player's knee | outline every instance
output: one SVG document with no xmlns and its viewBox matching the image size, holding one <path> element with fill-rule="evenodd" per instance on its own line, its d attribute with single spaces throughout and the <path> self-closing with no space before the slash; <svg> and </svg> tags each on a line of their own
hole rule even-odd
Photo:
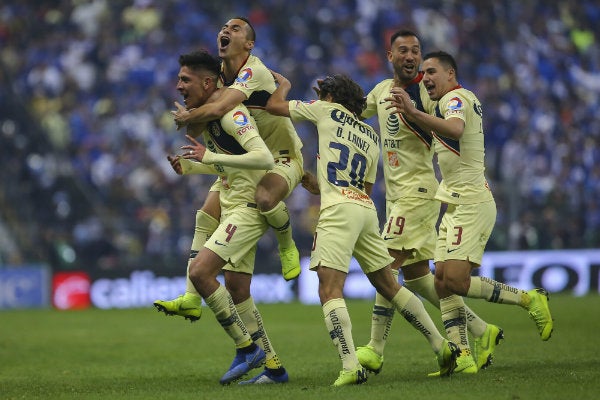
<svg viewBox="0 0 600 400">
<path fill-rule="evenodd" d="M 195 259 L 190 262 L 188 273 L 189 277 L 189 278 L 195 285 L 198 284 L 202 284 L 205 278 L 203 271 L 196 259 Z"/>
<path fill-rule="evenodd" d="M 279 203 L 279 199 L 277 199 L 266 187 L 259 186 L 256 191 L 255 195 L 255 199 L 257 206 L 260 211 L 268 211 L 272 209 Z"/>
</svg>

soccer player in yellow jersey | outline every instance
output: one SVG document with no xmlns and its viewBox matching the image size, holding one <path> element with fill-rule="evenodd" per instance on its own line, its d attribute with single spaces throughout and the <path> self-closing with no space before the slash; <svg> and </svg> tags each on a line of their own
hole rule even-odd
<svg viewBox="0 0 600 400">
<path fill-rule="evenodd" d="M 268 228 L 265 218 L 258 211 L 254 202 L 254 189 L 266 170 L 273 167 L 273 157 L 261 138 L 255 125 L 246 107 L 239 104 L 221 118 L 208 123 L 202 131 L 205 146 L 188 136 L 192 144 L 181 147 L 187 152 L 179 156 L 168 158 L 178 174 L 202 173 L 218 175 L 221 183 L 220 200 L 220 223 L 214 232 L 200 248 L 196 243 L 191 247 L 199 249 L 189 264 L 189 279 L 236 345 L 236 356 L 229 369 L 221 379 L 221 383 L 226 384 L 238 379 L 250 370 L 265 363 L 265 370 L 255 377 L 242 383 L 287 383 L 288 376 L 272 346 L 264 328 L 261 316 L 250 294 L 250 286 L 254 263 L 257 241 Z M 219 60 L 206 52 L 201 51 L 180 56 L 179 61 L 181 65 L 177 87 L 188 107 L 196 107 L 206 102 L 208 98 L 221 94 L 222 90 L 217 90 L 217 79 L 220 69 Z M 219 284 L 215 277 L 223 269 L 227 289 Z M 200 241 L 196 232 L 194 242 Z"/>
<path fill-rule="evenodd" d="M 343 296 L 343 289 L 351 258 L 356 258 L 373 286 L 418 330 L 423 334 L 438 357 L 438 362 L 443 374 L 450 374 L 454 367 L 454 358 L 457 353 L 455 345 L 442 337 L 427 313 L 422 302 L 409 290 L 400 286 L 392 274 L 389 265 L 394 260 L 388 254 L 384 240 L 380 235 L 376 210 L 370 195 L 375 178 L 380 151 L 379 146 L 380 138 L 371 126 L 361 121 L 359 117 L 365 103 L 363 91 L 355 82 L 343 75 L 330 76 L 318 82 L 319 100 L 311 103 L 285 100 L 291 86 L 290 82 L 279 74 L 273 73 L 280 85 L 267 102 L 267 110 L 277 115 L 288 116 L 294 121 L 306 120 L 315 124 L 318 132 L 319 155 L 317 162 L 317 180 L 321 198 L 319 220 L 315 231 L 310 263 L 310 269 L 317 272 L 319 280 L 319 295 L 323 310 L 326 327 L 341 359 L 343 368 L 333 386 L 339 386 L 364 383 L 367 379 L 366 370 L 360 365 L 355 352 L 351 330 L 351 322 Z"/>
<path fill-rule="evenodd" d="M 427 54 L 423 63 L 423 83 L 430 99 L 438 102 L 433 116 L 416 108 L 407 92 L 400 88 L 392 88 L 391 106 L 410 120 L 433 132 L 436 140 L 435 145 L 442 178 L 435 197 L 448 205 L 440 226 L 435 252 L 435 287 L 439 297 L 443 322 L 450 340 L 455 341 L 461 349 L 456 371 L 477 372 L 477 367 L 470 352 L 466 327 L 467 319 L 464 302 L 461 296 L 484 299 L 490 302 L 518 305 L 524 308 L 535 322 L 542 340 L 549 340 L 553 329 L 553 322 L 548 305 L 548 292 L 541 288 L 524 291 L 484 277 L 476 279 L 471 276 L 473 269 L 479 267 L 485 247 L 494 226 L 496 217 L 496 207 L 494 199 L 484 175 L 484 139 L 482 119 L 482 107 L 476 96 L 458 83 L 456 62 L 450 54 L 441 51 Z"/>
<path fill-rule="evenodd" d="M 424 74 L 418 71 L 422 61 L 421 45 L 417 34 L 409 30 L 402 30 L 394 33 L 390 39 L 390 48 L 387 55 L 394 72 L 393 78 L 384 80 L 375 86 L 367 96 L 366 108 L 361 115 L 367 119 L 377 114 L 379 123 L 383 158 L 383 170 L 386 192 L 386 208 L 387 222 L 382 232 L 389 253 L 394 259 L 391 265 L 392 271 L 397 278 L 401 267 L 404 279 L 404 286 L 423 297 L 439 308 L 439 298 L 435 290 L 434 277 L 430 269 L 429 260 L 433 260 L 437 233 L 436 228 L 441 202 L 435 198 L 438 183 L 433 166 L 433 137 L 430 131 L 421 127 L 388 107 L 388 98 L 393 87 L 401 87 L 406 91 L 417 109 L 427 112 L 433 110 L 436 103 L 429 98 L 422 80 Z M 391 326 L 394 314 L 394 306 L 377 293 L 372 315 L 371 338 L 368 344 L 357 348 L 358 359 L 365 368 L 379 374 L 383 364 L 383 351 Z M 490 364 L 495 346 L 503 336 L 502 330 L 496 326 L 485 322 L 466 307 L 469 331 L 475 339 L 474 347 L 479 368 L 485 368 Z"/>
<path fill-rule="evenodd" d="M 292 232 L 289 213 L 283 201 L 299 183 L 303 174 L 302 144 L 291 122 L 287 119 L 271 115 L 263 109 L 270 95 L 275 89 L 275 83 L 271 74 L 260 59 L 251 54 L 255 41 L 256 34 L 249 21 L 242 17 L 237 17 L 225 22 L 217 37 L 218 53 L 222 60 L 220 84 L 229 88 L 216 101 L 207 103 L 200 107 L 189 110 L 180 106 L 174 114 L 176 123 L 180 126 L 197 123 L 205 123 L 220 117 L 242 102 L 248 107 L 257 124 L 260 134 L 275 159 L 275 166 L 266 173 L 257 186 L 255 193 L 255 200 L 259 210 L 265 217 L 270 226 L 274 228 L 278 240 L 283 276 L 287 281 L 296 278 L 300 272 L 299 254 L 292 237 Z M 202 209 L 204 223 L 209 231 L 219 217 L 216 206 L 218 193 L 215 185 L 211 196 L 208 196 Z"/>
</svg>

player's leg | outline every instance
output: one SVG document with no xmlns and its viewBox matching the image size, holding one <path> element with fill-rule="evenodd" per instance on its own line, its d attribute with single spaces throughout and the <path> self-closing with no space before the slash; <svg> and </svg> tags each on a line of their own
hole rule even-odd
<svg viewBox="0 0 600 400">
<path fill-rule="evenodd" d="M 231 296 L 224 286 L 220 285 L 216 278 L 226 261 L 209 248 L 203 248 L 194 259 L 190 266 L 190 279 L 208 306 L 213 312 L 217 320 L 225 331 L 232 339 L 236 347 L 236 358 L 240 357 L 240 362 L 236 363 L 236 368 L 230 368 L 220 381 L 223 384 L 227 384 L 241 377 L 251 369 L 259 366 L 264 362 L 265 354 L 253 341 L 248 331 L 240 317 L 235 307 Z"/>
<path fill-rule="evenodd" d="M 265 353 L 265 369 L 259 374 L 250 380 L 239 382 L 244 384 L 284 383 L 288 381 L 288 375 L 272 345 L 264 327 L 262 317 L 253 300 L 250 293 L 250 288 L 252 275 L 246 271 L 251 271 L 254 264 L 254 252 L 244 261 L 249 261 L 250 267 L 246 267 L 246 262 L 242 263 L 243 267 L 238 268 L 246 272 L 235 272 L 228 265 L 224 269 L 224 274 L 226 286 L 231 295 L 236 308 L 241 319 L 253 340 Z M 239 363 L 234 360 L 233 365 Z"/>
<path fill-rule="evenodd" d="M 265 359 L 265 353 L 252 339 L 251 335 L 240 316 L 235 306 L 233 297 L 225 287 L 219 285 L 216 276 L 226 265 L 225 259 L 231 268 L 237 268 L 244 273 L 238 274 L 242 279 L 246 274 L 246 279 L 233 286 L 232 292 L 239 299 L 244 296 L 249 297 L 250 278 L 253 271 L 244 264 L 244 257 L 251 252 L 253 260 L 256 243 L 268 227 L 255 208 L 247 208 L 241 209 L 237 207 L 234 213 L 222 216 L 222 222 L 190 265 L 190 278 L 207 305 L 214 313 L 217 319 L 229 336 L 233 339 L 236 349 L 236 354 L 234 360 L 227 371 L 219 381 L 223 384 L 228 384 L 238 379 L 254 368 L 261 366 Z"/>
<path fill-rule="evenodd" d="M 395 306 L 378 292 L 376 292 L 375 301 L 372 312 L 370 341 L 367 345 L 357 347 L 356 352 L 360 364 L 368 370 L 377 374 L 381 371 L 384 359 L 383 353 L 392 324 L 395 312 Z M 410 255 L 411 251 L 400 251 L 389 249 L 389 253 L 394 259 L 391 265 L 391 271 L 396 281 L 398 280 L 400 266 Z"/>
<path fill-rule="evenodd" d="M 282 267 L 282 274 L 285 280 L 295 279 L 301 273 L 299 255 L 292 234 L 292 228 L 289 211 L 283 201 L 300 182 L 302 175 L 302 167 L 299 160 L 292 159 L 286 158 L 277 158 L 275 168 L 263 176 L 256 189 L 255 200 L 261 213 L 275 232 L 278 243 L 279 251 Z"/>
<path fill-rule="evenodd" d="M 442 320 L 449 340 L 457 344 L 460 350 L 460 354 L 457 360 L 456 373 L 475 373 L 478 371 L 476 362 L 470 348 L 467 330 L 467 322 L 465 305 L 462 296 L 455 293 L 446 286 L 446 282 L 451 279 L 455 281 L 468 279 L 471 272 L 471 266 L 469 262 L 464 260 L 447 260 L 443 262 L 436 262 L 435 280 L 436 290 L 440 299 L 440 308 Z"/>
<path fill-rule="evenodd" d="M 460 275 L 455 280 L 453 274 L 446 272 L 444 283 L 447 289 L 456 294 L 467 297 L 484 299 L 490 302 L 514 305 L 518 305 L 527 310 L 535 323 L 542 340 L 549 340 L 553 329 L 553 322 L 548 305 L 548 293 L 542 288 L 526 291 L 501 283 L 489 278 L 470 276 L 464 277 Z M 496 206 L 494 201 L 484 203 L 469 205 L 461 205 L 457 207 L 450 221 L 453 225 L 454 243 L 459 243 L 455 246 L 451 243 L 445 243 L 448 249 L 452 246 L 452 259 L 469 260 L 472 269 L 480 266 L 485 245 L 492 231 L 496 217 Z M 446 259 L 450 254 L 446 250 Z"/>
<path fill-rule="evenodd" d="M 495 325 L 487 323 L 483 320 L 467 306 L 465 305 L 467 324 L 467 328 L 473 337 L 473 349 L 475 353 L 478 369 L 487 368 L 492 362 L 495 347 L 503 337 L 503 330 Z M 403 266 L 404 286 L 427 300 L 437 308 L 440 309 L 439 298 L 435 289 L 435 280 L 433 275 L 430 270 L 429 261 L 427 260 Z"/>
<path fill-rule="evenodd" d="M 367 379 L 367 372 L 360 364 L 356 356 L 352 334 L 352 325 L 343 295 L 343 289 L 352 255 L 354 244 L 361 230 L 361 222 L 355 220 L 353 224 L 348 224 L 348 215 L 352 215 L 352 205 L 346 204 L 338 204 L 321 210 L 318 223 L 315 231 L 311 258 L 310 269 L 317 272 L 319 280 L 319 296 L 322 306 L 326 328 L 342 362 L 342 370 L 333 385 L 340 386 L 365 383 Z M 353 208 L 364 208 L 358 205 Z M 327 259 L 327 266 L 323 263 Z"/>
<path fill-rule="evenodd" d="M 395 201 L 386 201 L 386 208 L 387 221 L 381 233 L 390 254 L 393 258 L 391 265 L 392 271 L 397 280 L 399 269 L 407 263 L 428 263 L 429 259 L 433 257 L 433 251 L 435 244 L 435 227 L 440 208 L 440 203 L 432 199 L 410 198 L 402 198 Z M 362 365 L 369 370 L 376 373 L 380 371 L 383 364 L 383 353 L 395 312 L 394 306 L 386 299 L 381 294 L 377 293 L 373 309 L 370 341 L 366 346 L 362 346 L 357 349 L 357 355 Z"/>
<path fill-rule="evenodd" d="M 332 386 L 343 386 L 353 384 L 360 384 L 366 381 L 366 371 L 359 363 L 355 353 L 352 332 L 352 325 L 345 301 L 343 298 L 343 287 L 347 273 L 327 267 L 322 265 L 315 268 L 319 278 L 319 296 L 321 301 L 324 317 L 324 321 L 333 343 L 337 350 L 342 363 L 342 370 Z"/>
<path fill-rule="evenodd" d="M 392 274 L 390 267 L 385 267 L 368 273 L 367 275 L 370 281 L 380 294 L 388 299 L 397 311 L 416 329 L 426 338 L 437 357 L 440 369 L 439 374 L 442 376 L 447 376 L 451 374 L 456 366 L 457 348 L 451 341 L 447 340 L 440 334 L 431 318 L 427 312 L 423 304 L 416 295 L 409 290 L 399 284 Z"/>
<path fill-rule="evenodd" d="M 193 322 L 197 320 L 201 317 L 201 305 L 202 301 L 200 296 L 189 278 L 189 267 L 191 262 L 208 239 L 219 225 L 220 212 L 219 191 L 213 190 L 214 184 L 206 198 L 203 206 L 196 214 L 196 220 L 194 234 L 190 254 L 186 271 L 186 289 L 185 293 L 172 300 L 156 300 L 153 304 L 158 310 L 163 312 L 167 315 L 176 315 L 181 316 Z"/>
<path fill-rule="evenodd" d="M 356 220 L 362 217 L 363 227 L 354 247 L 354 255 L 372 284 L 381 295 L 392 304 L 399 313 L 429 341 L 432 349 L 438 356 L 444 375 L 449 375 L 453 371 L 455 354 L 454 345 L 447 341 L 438 331 L 421 301 L 409 290 L 401 286 L 393 275 L 389 266 L 394 260 L 388 253 L 385 240 L 378 234 L 378 222 L 375 210 L 369 210 L 363 207 L 362 210 L 353 210 L 354 219 Z"/>
</svg>

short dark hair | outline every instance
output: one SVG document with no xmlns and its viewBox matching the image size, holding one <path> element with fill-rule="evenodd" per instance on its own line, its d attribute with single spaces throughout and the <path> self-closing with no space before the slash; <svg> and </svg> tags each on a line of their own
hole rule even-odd
<svg viewBox="0 0 600 400">
<path fill-rule="evenodd" d="M 319 89 L 319 95 L 320 99 L 324 99 L 327 94 L 331 94 L 333 102 L 339 103 L 358 116 L 361 115 L 366 105 L 366 100 L 363 89 L 359 85 L 346 75 L 340 74 L 335 74 L 317 82 Z"/>
<path fill-rule="evenodd" d="M 411 36 L 417 38 L 420 44 L 421 41 L 418 35 L 414 32 L 410 30 L 406 29 L 401 29 L 403 30 L 399 30 L 392 34 L 391 38 L 390 39 L 390 46 L 393 45 L 394 41 L 399 37 L 406 37 Z"/>
<path fill-rule="evenodd" d="M 455 70 L 455 75 L 458 79 L 458 71 L 457 64 L 453 56 L 446 52 L 442 51 L 436 51 L 425 54 L 423 61 L 428 60 L 426 59 L 434 58 L 438 59 L 441 64 L 447 69 L 451 68 Z"/>
<path fill-rule="evenodd" d="M 221 64 L 220 59 L 212 55 L 208 51 L 201 49 L 187 54 L 180 55 L 179 60 L 180 66 L 186 66 L 192 70 L 197 71 L 204 70 L 216 76 L 220 75 L 221 68 Z"/>
<path fill-rule="evenodd" d="M 256 32 L 249 20 L 248 18 L 240 16 L 239 16 L 232 18 L 234 19 L 238 19 L 243 21 L 246 22 L 249 28 L 250 32 L 249 39 L 253 41 L 256 41 Z"/>
</svg>

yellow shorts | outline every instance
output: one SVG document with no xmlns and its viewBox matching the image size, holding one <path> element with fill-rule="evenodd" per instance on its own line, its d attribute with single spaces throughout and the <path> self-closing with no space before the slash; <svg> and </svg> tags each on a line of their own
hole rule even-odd
<svg viewBox="0 0 600 400">
<path fill-rule="evenodd" d="M 485 247 L 493 229 L 496 218 L 496 205 L 494 200 L 483 203 L 455 205 L 449 204 L 442 220 L 439 230 L 434 262 L 452 260 L 467 260 L 480 266 Z"/>
<path fill-rule="evenodd" d="M 310 269 L 314 269 L 320 265 L 348 273 L 351 259 L 354 256 L 366 274 L 384 268 L 394 260 L 388 253 L 385 243 L 379 233 L 378 219 L 376 210 L 351 203 L 340 203 L 321 210 L 315 233 L 310 262 Z"/>
<path fill-rule="evenodd" d="M 221 222 L 216 230 L 203 246 L 211 250 L 228 263 L 223 269 L 251 274 L 253 273 L 257 242 L 268 228 L 268 226 L 265 220 L 258 211 L 255 206 L 251 208 L 245 205 L 241 205 L 231 210 L 232 211 L 221 216 Z"/>
<path fill-rule="evenodd" d="M 433 199 L 413 198 L 402 198 L 392 202 L 386 201 L 387 217 L 387 221 L 383 228 L 381 235 L 389 249 L 400 250 L 411 250 L 412 254 L 406 263 L 407 265 L 416 262 L 433 259 L 435 250 L 437 234 L 436 225 L 439 216 L 440 208 L 440 201 Z"/>
<path fill-rule="evenodd" d="M 286 180 L 289 189 L 286 197 L 290 195 L 291 193 L 300 182 L 304 173 L 303 166 L 303 158 L 300 152 L 291 157 L 286 155 L 274 155 L 275 164 L 274 168 L 268 171 L 267 173 L 274 173 L 281 176 Z"/>
<path fill-rule="evenodd" d="M 281 176 L 287 183 L 289 189 L 286 197 L 288 197 L 300 182 L 304 173 L 303 166 L 303 159 L 301 154 L 299 154 L 294 157 L 290 157 L 285 155 L 281 155 L 275 158 L 275 167 L 267 172 L 268 173 L 274 173 Z M 208 191 L 220 191 L 222 185 L 220 176 L 216 180 Z"/>
</svg>

